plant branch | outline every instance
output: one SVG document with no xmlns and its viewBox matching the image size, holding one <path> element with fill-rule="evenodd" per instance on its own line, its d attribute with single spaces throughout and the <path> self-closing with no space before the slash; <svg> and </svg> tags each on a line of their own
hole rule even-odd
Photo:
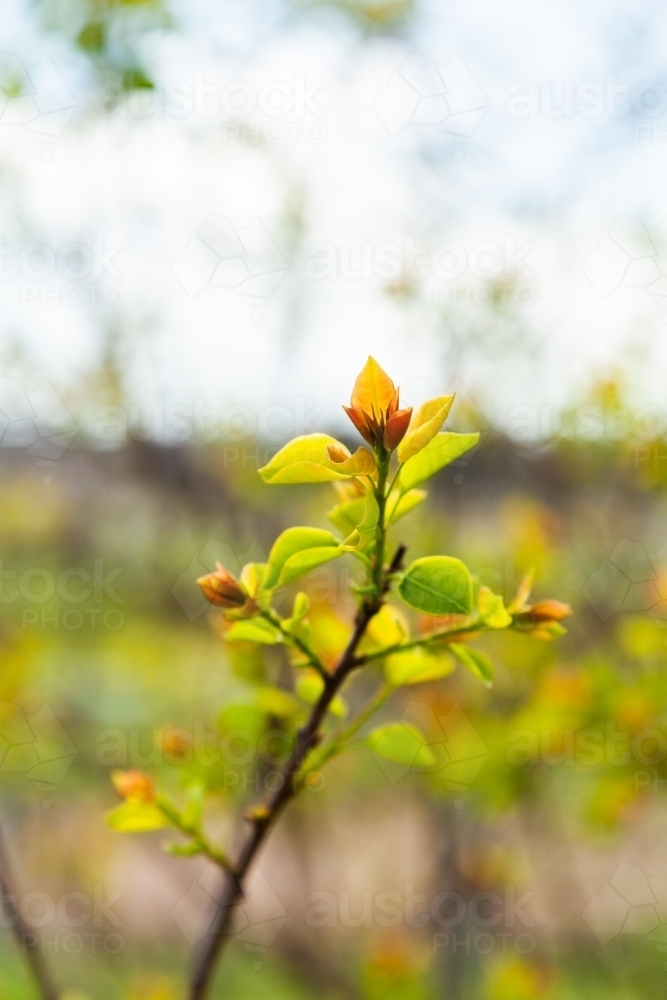
<svg viewBox="0 0 667 1000">
<path fill-rule="evenodd" d="M 294 748 L 283 770 L 281 783 L 265 807 L 252 818 L 252 828 L 241 848 L 236 864 L 230 869 L 217 902 L 217 911 L 195 962 L 190 987 L 189 1000 L 203 1000 L 209 986 L 218 959 L 229 933 L 235 908 L 243 895 L 245 879 L 255 857 L 282 811 L 299 789 L 298 773 L 308 753 L 321 739 L 320 726 L 332 701 L 349 675 L 357 666 L 356 651 L 370 621 L 382 606 L 384 596 L 390 588 L 392 575 L 400 569 L 405 551 L 405 546 L 400 545 L 384 576 L 380 576 L 376 594 L 365 599 L 358 610 L 352 635 L 333 673 L 326 675 L 324 688 L 305 725 L 298 731 Z"/>
<path fill-rule="evenodd" d="M 186 822 L 177 808 L 163 796 L 159 796 L 156 804 L 168 821 L 178 830 L 186 836 L 190 838 L 198 853 L 207 857 L 216 864 L 225 869 L 229 868 L 229 862 L 223 852 L 211 845 L 205 834 L 197 825 Z"/>
<path fill-rule="evenodd" d="M 347 727 L 338 732 L 327 745 L 317 752 L 317 760 L 312 767 L 301 772 L 298 777 L 299 788 L 306 782 L 309 775 L 320 769 L 332 758 L 348 748 L 344 746 L 385 703 L 396 689 L 385 682 L 378 690 L 375 695 Z"/>
<path fill-rule="evenodd" d="M 400 653 L 420 646 L 427 645 L 439 640 L 454 639 L 458 636 L 467 635 L 489 630 L 483 623 L 478 621 L 457 626 L 453 628 L 437 630 L 404 642 L 395 644 L 355 657 L 355 666 L 362 666 L 395 653 Z"/>
<path fill-rule="evenodd" d="M 281 633 L 285 638 L 287 644 L 297 649 L 307 657 L 309 663 L 323 678 L 327 678 L 329 675 L 325 667 L 317 655 L 304 640 L 284 627 L 284 620 L 280 618 L 277 614 L 273 613 L 273 609 L 269 609 L 262 611 L 260 616 L 279 629 Z"/>
<path fill-rule="evenodd" d="M 2 908 L 11 927 L 20 949 L 24 954 L 41 1000 L 58 1000 L 59 993 L 46 967 L 40 947 L 40 940 L 32 928 L 28 927 L 24 921 L 17 903 L 16 890 L 2 831 L 0 831 L 0 891 L 2 898 Z"/>
</svg>

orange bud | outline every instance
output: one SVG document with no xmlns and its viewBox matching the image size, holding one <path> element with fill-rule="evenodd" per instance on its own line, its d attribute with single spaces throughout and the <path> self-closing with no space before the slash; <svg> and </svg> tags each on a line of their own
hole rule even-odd
<svg viewBox="0 0 667 1000">
<path fill-rule="evenodd" d="M 112 773 L 111 780 L 118 795 L 123 799 L 128 799 L 148 803 L 155 801 L 157 793 L 153 779 L 144 772 L 137 770 L 128 770 L 126 771 L 116 771 Z"/>
<path fill-rule="evenodd" d="M 387 450 L 392 451 L 397 447 L 407 432 L 412 413 L 412 408 L 407 408 L 402 410 L 398 410 L 388 419 L 384 429 L 383 440 L 383 444 Z"/>
<path fill-rule="evenodd" d="M 378 418 L 390 406 L 396 394 L 394 383 L 373 358 L 369 357 L 364 367 L 356 379 L 351 398 L 352 407 L 360 409 L 367 413 L 375 413 Z"/>
<path fill-rule="evenodd" d="M 531 607 L 526 609 L 526 614 L 536 621 L 560 621 L 572 614 L 572 610 L 569 605 L 554 599 L 546 599 L 535 604 Z"/>
<path fill-rule="evenodd" d="M 208 601 L 215 605 L 228 608 L 240 608 L 248 601 L 248 596 L 234 576 L 218 562 L 216 571 L 205 575 L 197 579 L 197 583 Z"/>
<path fill-rule="evenodd" d="M 160 747 L 164 753 L 176 758 L 184 758 L 189 752 L 191 741 L 189 734 L 185 730 L 174 728 L 166 728 L 161 731 L 159 735 L 159 743 Z"/>
</svg>

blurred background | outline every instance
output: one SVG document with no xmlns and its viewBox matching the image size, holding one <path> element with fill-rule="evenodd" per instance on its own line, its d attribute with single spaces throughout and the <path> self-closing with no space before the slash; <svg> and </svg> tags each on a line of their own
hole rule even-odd
<svg viewBox="0 0 667 1000">
<path fill-rule="evenodd" d="M 144 767 L 177 797 L 193 779 L 206 785 L 209 829 L 222 839 L 237 836 L 237 807 L 269 791 L 281 753 L 270 742 L 273 723 L 252 701 L 253 684 L 286 682 L 281 658 L 244 649 L 231 658 L 194 580 L 219 559 L 232 570 L 265 556 L 277 531 L 304 521 L 325 527 L 334 496 L 329 486 L 268 489 L 256 472 L 290 436 L 324 430 L 354 443 L 341 409 L 369 352 L 391 374 L 408 406 L 456 390 L 449 429 L 482 431 L 480 446 L 439 475 L 423 511 L 400 525 L 411 556 L 452 552 L 508 600 L 525 570 L 536 567 L 536 595 L 572 602 L 568 635 L 554 646 L 511 634 L 485 640 L 497 670 L 492 691 L 458 672 L 436 683 L 406 688 L 385 707 L 385 718 L 418 722 L 436 751 L 436 767 L 402 769 L 361 750 L 340 758 L 283 818 L 254 873 L 212 997 L 341 1000 L 631 1000 L 665 994 L 667 987 L 667 414 L 663 378 L 667 324 L 667 74 L 664 67 L 665 14 L 656 3 L 436 3 L 425 0 L 170 0 L 5 0 L 0 75 L 0 653 L 0 824 L 17 883 L 17 901 L 68 1000 L 181 1000 L 189 956 L 211 918 L 217 878 L 202 861 L 165 856 L 162 835 L 119 836 L 103 824 L 116 799 L 108 777 L 117 767 Z M 335 658 L 352 613 L 345 560 L 311 574 L 307 584 L 320 648 Z M 35 1000 L 7 919 L 0 929 L 0 998 Z M 358 677 L 345 695 L 355 706 L 373 678 Z"/>
</svg>

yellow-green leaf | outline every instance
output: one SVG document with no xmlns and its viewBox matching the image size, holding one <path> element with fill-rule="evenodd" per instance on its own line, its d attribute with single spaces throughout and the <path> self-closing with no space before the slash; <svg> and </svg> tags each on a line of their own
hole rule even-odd
<svg viewBox="0 0 667 1000">
<path fill-rule="evenodd" d="M 280 585 L 286 585 L 299 577 L 324 564 L 343 555 L 344 550 L 337 542 L 336 546 L 326 546 L 304 550 L 290 557 L 284 564 L 279 581 Z"/>
<path fill-rule="evenodd" d="M 413 413 L 407 433 L 399 445 L 397 452 L 399 462 L 403 463 L 417 454 L 431 441 L 440 430 L 451 408 L 454 399 L 453 395 L 437 397 L 426 402 Z"/>
<path fill-rule="evenodd" d="M 349 474 L 341 472 L 329 458 L 327 449 L 329 445 L 334 445 L 349 456 L 349 451 L 345 446 L 329 435 L 316 433 L 295 438 L 280 450 L 267 465 L 258 470 L 260 475 L 265 482 L 273 484 L 315 483 L 349 479 Z"/>
<path fill-rule="evenodd" d="M 283 637 L 279 629 L 263 619 L 252 619 L 236 623 L 223 634 L 227 642 L 246 642 L 270 645 L 274 645 L 283 641 Z"/>
<path fill-rule="evenodd" d="M 283 625 L 291 631 L 299 625 L 307 614 L 310 608 L 310 600 L 308 596 L 305 592 L 299 592 L 295 597 L 293 604 L 292 613 L 291 617 L 284 620 Z"/>
<path fill-rule="evenodd" d="M 255 700 L 258 707 L 267 714 L 274 715 L 281 718 L 285 718 L 291 716 L 297 710 L 297 705 L 292 695 L 285 691 L 279 688 L 267 685 L 258 688 L 255 693 Z"/>
<path fill-rule="evenodd" d="M 263 563 L 248 563 L 243 568 L 240 577 L 240 581 L 250 597 L 256 598 L 262 585 L 267 571 L 267 564 Z"/>
<path fill-rule="evenodd" d="M 451 658 L 445 654 L 434 654 L 418 647 L 402 653 L 394 653 L 387 658 L 385 665 L 385 675 L 389 684 L 395 687 L 423 683 L 439 679 L 452 673 L 455 667 Z"/>
<path fill-rule="evenodd" d="M 373 493 L 369 489 L 365 495 L 364 514 L 362 519 L 351 534 L 345 541 L 343 546 L 347 551 L 365 548 L 373 542 L 380 515 L 380 511 L 378 503 Z"/>
<path fill-rule="evenodd" d="M 419 611 L 434 616 L 442 616 L 452 614 L 471 615 L 473 606 L 473 586 L 470 572 L 461 560 L 448 556 L 430 556 L 415 560 L 407 570 L 399 586 L 400 595 L 407 604 Z"/>
<path fill-rule="evenodd" d="M 477 444 L 479 440 L 479 433 L 473 433 L 459 434 L 451 432 L 443 432 L 435 436 L 426 447 L 406 462 L 401 468 L 400 477 L 401 490 L 405 492 L 421 484 L 443 468 L 458 458 Z"/>
<path fill-rule="evenodd" d="M 486 586 L 479 587 L 477 598 L 477 605 L 480 617 L 487 627 L 495 629 L 506 629 L 512 622 L 512 617 L 505 608 L 502 596 L 495 594 Z"/>
<path fill-rule="evenodd" d="M 363 518 L 365 506 L 365 498 L 362 496 L 354 499 L 345 501 L 337 506 L 327 513 L 327 517 L 341 533 L 345 538 L 349 535 Z"/>
<path fill-rule="evenodd" d="M 147 803 L 129 799 L 107 813 L 106 818 L 107 825 L 118 832 L 129 833 L 147 832 L 164 828 L 170 824 L 158 806 L 154 803 Z"/>
<path fill-rule="evenodd" d="M 384 604 L 380 610 L 371 620 L 367 629 L 367 636 L 378 646 L 388 646 L 404 642 L 409 636 L 409 628 L 405 617 L 399 608 L 394 605 Z"/>
<path fill-rule="evenodd" d="M 493 678 L 493 666 L 489 657 L 477 650 L 466 645 L 451 643 L 447 647 L 458 661 L 469 670 L 488 687 L 491 687 Z"/>
<path fill-rule="evenodd" d="M 403 494 L 398 490 L 394 490 L 390 495 L 387 502 L 386 515 L 386 522 L 389 525 L 394 523 L 407 514 L 424 501 L 428 494 L 425 490 L 413 489 Z"/>
<path fill-rule="evenodd" d="M 319 563 L 306 559 L 304 564 L 294 559 L 302 553 L 318 549 L 327 549 L 338 550 L 339 542 L 331 532 L 323 529 L 307 527 L 292 527 L 282 532 L 273 544 L 269 555 L 268 566 L 263 585 L 265 590 L 272 589 L 280 584 L 285 585 L 293 579 Z M 335 557 L 341 552 L 333 551 L 328 555 L 324 555 L 323 562 Z M 306 569 L 300 569 L 303 564 Z"/>
<path fill-rule="evenodd" d="M 377 754 L 388 760 L 410 766 L 423 767 L 433 766 L 436 762 L 436 758 L 433 752 L 426 744 L 425 737 L 417 727 L 409 723 L 401 722 L 395 722 L 382 726 L 370 733 L 367 739 L 367 745 Z"/>
</svg>

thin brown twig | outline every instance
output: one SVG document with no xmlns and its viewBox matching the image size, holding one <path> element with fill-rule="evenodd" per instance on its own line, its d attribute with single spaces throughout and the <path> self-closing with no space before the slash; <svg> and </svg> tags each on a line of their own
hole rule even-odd
<svg viewBox="0 0 667 1000">
<path fill-rule="evenodd" d="M 326 678 L 324 688 L 305 725 L 298 731 L 295 746 L 283 772 L 280 785 L 266 806 L 252 821 L 252 829 L 242 847 L 236 865 L 226 873 L 225 882 L 217 902 L 216 914 L 196 959 L 191 980 L 189 1000 L 203 1000 L 212 978 L 216 965 L 229 934 L 235 908 L 242 897 L 245 879 L 255 857 L 282 811 L 297 791 L 294 780 L 307 754 L 320 740 L 320 725 L 331 702 L 348 676 L 357 666 L 355 653 L 370 621 L 382 606 L 384 596 L 390 588 L 393 574 L 400 570 L 406 549 L 400 544 L 384 576 L 381 588 L 381 595 L 363 603 L 357 614 L 353 633 L 334 671 Z"/>
<path fill-rule="evenodd" d="M 16 887 L 4 840 L 3 834 L 0 829 L 0 883 L 1 903 L 5 916 L 11 927 L 20 949 L 23 953 L 39 994 L 42 1000 L 58 1000 L 59 993 L 46 966 L 40 947 L 40 939 L 24 921 L 17 902 Z"/>
</svg>

